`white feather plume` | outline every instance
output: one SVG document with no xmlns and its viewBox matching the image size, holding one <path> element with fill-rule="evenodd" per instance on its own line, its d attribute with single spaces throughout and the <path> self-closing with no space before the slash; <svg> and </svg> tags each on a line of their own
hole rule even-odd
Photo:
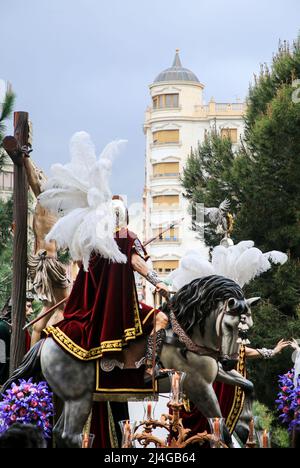
<svg viewBox="0 0 300 468">
<path fill-rule="evenodd" d="M 181 259 L 179 268 L 171 273 L 168 277 L 168 282 L 171 282 L 173 290 L 178 290 L 185 285 L 198 278 L 204 276 L 208 276 L 214 274 L 213 268 L 210 262 L 204 258 L 199 255 L 198 251 L 191 251 Z"/>
<path fill-rule="evenodd" d="M 264 258 L 265 257 L 273 263 L 276 264 L 283 264 L 288 260 L 288 256 L 284 253 L 279 251 L 272 250 L 274 251 L 267 252 L 264 254 Z"/>
<path fill-rule="evenodd" d="M 211 261 L 207 259 L 201 250 L 201 252 L 196 250 L 188 252 L 180 261 L 179 268 L 173 271 L 168 277 L 168 282 L 172 285 L 172 289 L 176 291 L 193 280 L 202 277 L 214 274 L 224 276 L 233 280 L 242 287 L 256 277 L 269 270 L 273 263 L 284 264 L 288 259 L 287 255 L 279 251 L 273 251 L 264 253 L 259 249 L 254 246 L 254 241 L 243 241 L 228 248 L 220 245 L 215 247 L 211 253 Z"/>
<path fill-rule="evenodd" d="M 51 169 L 52 177 L 46 182 L 43 193 L 38 197 L 41 205 L 55 213 L 59 218 L 46 237 L 46 241 L 55 240 L 58 248 L 69 248 L 71 257 L 75 260 L 82 260 L 84 267 L 87 271 L 91 253 L 94 251 L 113 262 L 126 263 L 127 258 L 119 249 L 114 237 L 115 221 L 111 200 L 112 196 L 109 184 L 113 160 L 126 140 L 113 141 L 106 146 L 97 161 L 94 145 L 88 133 L 84 132 L 76 132 L 70 140 L 70 148 L 71 160 L 66 165 L 58 164 L 53 165 Z"/>
</svg>

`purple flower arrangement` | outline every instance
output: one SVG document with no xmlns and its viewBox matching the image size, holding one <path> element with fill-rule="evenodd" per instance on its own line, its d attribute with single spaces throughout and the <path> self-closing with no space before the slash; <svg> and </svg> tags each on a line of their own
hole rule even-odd
<svg viewBox="0 0 300 468">
<path fill-rule="evenodd" d="M 294 429 L 300 430 L 300 377 L 298 377 L 297 382 L 297 387 L 294 386 L 294 368 L 287 373 L 279 377 L 279 383 L 280 391 L 278 395 L 278 399 L 276 401 L 278 410 L 281 413 L 279 417 L 282 423 L 286 424 L 288 426 L 288 430 L 291 431 Z"/>
<path fill-rule="evenodd" d="M 0 434 L 8 429 L 7 428 L 16 422 L 27 424 L 32 424 L 38 426 L 41 430 L 45 438 L 50 438 L 52 425 L 51 424 L 51 419 L 54 414 L 54 410 L 52 400 L 52 394 L 50 391 L 46 382 L 33 383 L 32 379 L 26 380 L 20 379 L 19 384 L 13 383 L 10 389 L 7 390 L 2 396 L 2 401 L 0 401 Z"/>
</svg>

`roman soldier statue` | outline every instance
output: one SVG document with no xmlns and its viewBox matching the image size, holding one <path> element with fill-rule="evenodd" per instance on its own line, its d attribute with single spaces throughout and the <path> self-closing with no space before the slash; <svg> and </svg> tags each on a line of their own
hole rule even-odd
<svg viewBox="0 0 300 468">
<path fill-rule="evenodd" d="M 50 307 L 68 297 L 70 282 L 67 277 L 65 266 L 57 259 L 57 248 L 55 242 L 51 241 L 46 241 L 45 237 L 58 219 L 48 210 L 41 206 L 38 200 L 37 201 L 33 216 L 33 229 L 35 241 L 34 249 L 34 253 L 28 256 L 28 267 L 35 294 L 38 300 L 42 301 L 44 307 L 40 314 L 41 315 Z M 36 166 L 27 153 L 24 159 L 24 165 L 29 185 L 36 198 L 42 193 L 43 186 L 46 181 L 44 174 Z M 32 330 L 31 342 L 31 346 L 38 342 L 41 336 L 41 332 L 46 325 L 53 325 L 58 322 L 63 318 L 62 309 L 58 307 L 51 315 L 44 318 L 35 323 Z"/>
<path fill-rule="evenodd" d="M 88 134 L 79 131 L 71 140 L 71 163 L 64 165 L 56 165 L 52 167 L 53 176 L 47 183 L 44 192 L 38 197 L 42 206 L 53 211 L 60 218 L 46 237 L 47 241 L 56 241 L 58 247 L 69 249 L 72 260 L 81 262 L 80 269 L 64 311 L 64 319 L 59 324 L 45 328 L 45 333 L 50 336 L 69 352 L 82 360 L 102 359 L 112 363 L 117 362 L 123 351 L 136 339 L 146 333 L 145 324 L 150 315 L 153 315 L 154 329 L 147 338 L 147 346 L 144 362 L 146 383 L 152 379 L 153 365 L 162 347 L 166 326 L 168 319 L 164 313 L 138 303 L 134 272 L 138 272 L 155 286 L 156 290 L 163 295 L 168 296 L 168 288 L 147 265 L 148 256 L 142 244 L 135 234 L 128 229 L 128 211 L 120 196 L 112 197 L 108 183 L 113 158 L 123 141 L 108 144 L 97 161 L 93 145 Z M 155 366 L 155 378 L 159 376 L 159 367 Z"/>
</svg>

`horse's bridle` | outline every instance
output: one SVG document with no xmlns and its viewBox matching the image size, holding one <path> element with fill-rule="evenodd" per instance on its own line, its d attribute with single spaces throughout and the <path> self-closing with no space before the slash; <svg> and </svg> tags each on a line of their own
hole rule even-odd
<svg viewBox="0 0 300 468">
<path fill-rule="evenodd" d="M 233 355 L 222 355 L 222 345 L 223 333 L 222 326 L 225 315 L 236 315 L 229 310 L 228 309 L 228 299 L 224 304 L 223 310 L 220 315 L 220 319 L 218 325 L 218 345 L 217 349 L 196 344 L 186 333 L 182 328 L 178 322 L 172 309 L 172 307 L 169 303 L 169 311 L 170 321 L 172 326 L 173 332 L 177 335 L 179 340 L 185 347 L 188 351 L 192 352 L 201 356 L 207 356 L 211 357 L 220 362 L 225 370 L 230 367 L 230 369 L 234 368 L 235 364 L 237 363 L 239 354 L 237 352 Z"/>
</svg>

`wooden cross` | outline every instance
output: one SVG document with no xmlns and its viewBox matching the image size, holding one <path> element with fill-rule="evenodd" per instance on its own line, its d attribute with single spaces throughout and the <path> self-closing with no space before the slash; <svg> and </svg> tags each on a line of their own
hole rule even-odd
<svg viewBox="0 0 300 468">
<path fill-rule="evenodd" d="M 27 112 L 14 112 L 14 136 L 5 137 L 3 141 L 3 147 L 11 158 L 14 164 L 14 179 L 13 202 L 14 224 L 13 257 L 12 312 L 12 330 L 10 354 L 10 373 L 12 373 L 19 365 L 25 353 L 25 333 L 23 329 L 25 322 L 26 294 L 27 266 L 27 227 L 28 205 L 28 185 L 24 165 L 24 147 L 28 147 L 29 131 L 29 117 Z"/>
</svg>

